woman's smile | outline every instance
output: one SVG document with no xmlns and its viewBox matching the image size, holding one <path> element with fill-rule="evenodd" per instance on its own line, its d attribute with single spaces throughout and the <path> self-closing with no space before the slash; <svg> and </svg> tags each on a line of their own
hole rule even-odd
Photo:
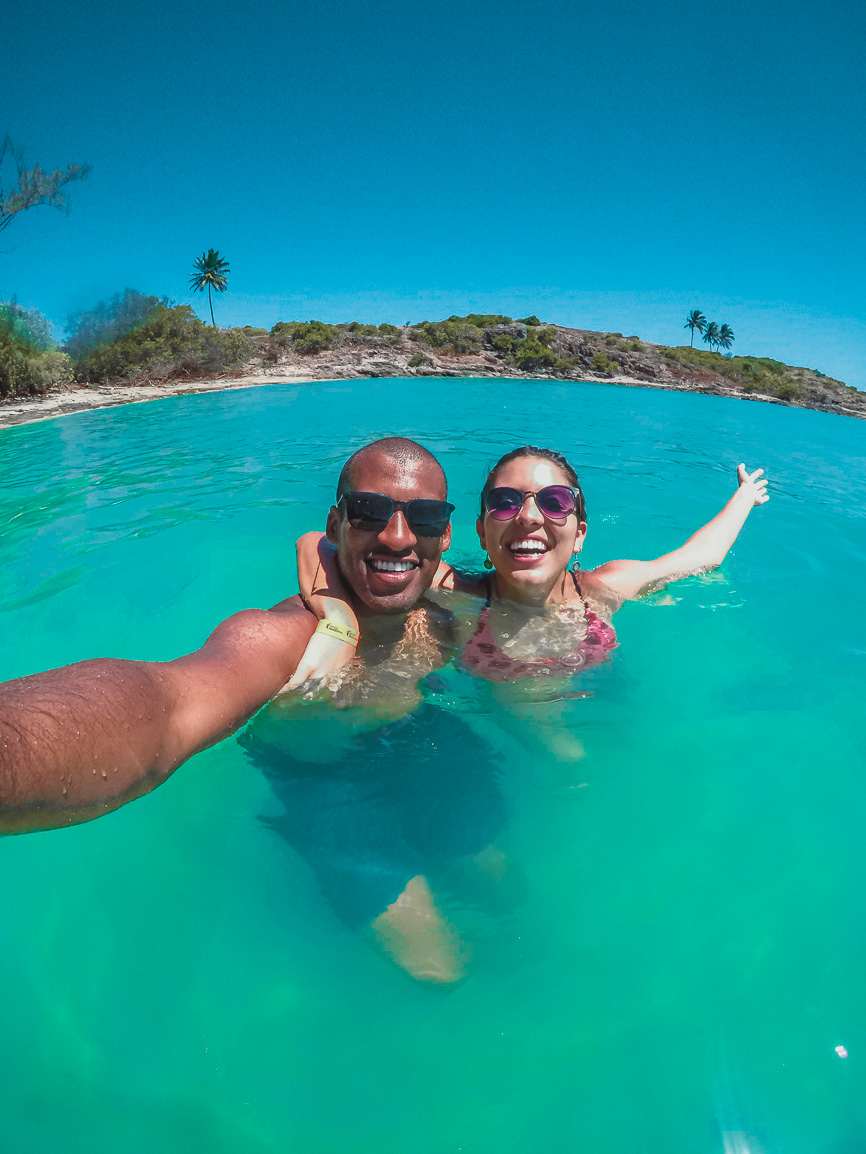
<svg viewBox="0 0 866 1154">
<path fill-rule="evenodd" d="M 534 537 L 522 537 L 505 544 L 505 548 L 509 551 L 516 561 L 526 564 L 534 564 L 545 556 L 550 551 L 550 546 L 546 540 Z"/>
</svg>

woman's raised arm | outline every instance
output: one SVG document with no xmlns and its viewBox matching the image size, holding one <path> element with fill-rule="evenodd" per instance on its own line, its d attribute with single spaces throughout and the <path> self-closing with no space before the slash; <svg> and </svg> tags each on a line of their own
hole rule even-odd
<svg viewBox="0 0 866 1154">
<path fill-rule="evenodd" d="M 588 576 L 600 582 L 615 594 L 620 601 L 625 601 L 677 579 L 712 569 L 721 564 L 738 535 L 753 507 L 768 502 L 767 481 L 763 479 L 763 468 L 749 473 L 743 463 L 737 466 L 738 489 L 718 514 L 688 539 L 680 548 L 650 561 L 628 560 L 611 561 L 591 571 Z"/>
<path fill-rule="evenodd" d="M 310 532 L 301 536 L 296 543 L 297 564 L 300 593 L 305 604 L 321 622 L 329 622 L 339 626 L 340 636 L 317 631 L 311 637 L 295 672 L 285 688 L 294 689 L 309 681 L 318 681 L 337 671 L 353 659 L 356 647 L 344 637 L 344 630 L 359 636 L 359 623 L 350 602 L 348 589 L 337 564 L 336 549 L 321 532 Z"/>
</svg>

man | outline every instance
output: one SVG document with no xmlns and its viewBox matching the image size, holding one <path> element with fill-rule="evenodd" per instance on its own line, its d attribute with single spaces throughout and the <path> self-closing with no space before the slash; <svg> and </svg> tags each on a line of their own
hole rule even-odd
<svg viewBox="0 0 866 1154">
<path fill-rule="evenodd" d="M 0 684 L 0 833 L 19 833 L 60 827 L 96 818 L 154 789 L 188 758 L 234 732 L 289 682 L 318 623 L 296 595 L 267 610 L 247 609 L 221 623 L 198 651 L 165 663 L 97 659 Z M 373 647 L 386 652 L 402 637 L 406 616 L 430 586 L 443 551 L 450 543 L 450 515 L 444 471 L 431 453 L 405 438 L 388 438 L 364 447 L 351 457 L 341 473 L 338 502 L 329 513 L 327 535 L 337 547 L 340 567 L 353 593 L 355 612 L 366 621 L 359 656 Z"/>
</svg>

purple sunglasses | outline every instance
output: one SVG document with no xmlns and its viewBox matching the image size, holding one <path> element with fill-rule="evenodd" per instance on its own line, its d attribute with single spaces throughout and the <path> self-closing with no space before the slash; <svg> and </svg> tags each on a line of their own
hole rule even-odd
<svg viewBox="0 0 866 1154">
<path fill-rule="evenodd" d="M 506 486 L 492 488 L 483 495 L 484 510 L 494 519 L 502 521 L 510 520 L 516 517 L 523 507 L 528 497 L 534 497 L 538 508 L 545 518 L 555 522 L 563 522 L 578 509 L 578 491 L 570 487 L 561 485 L 551 485 L 536 491 L 522 491 Z"/>
</svg>

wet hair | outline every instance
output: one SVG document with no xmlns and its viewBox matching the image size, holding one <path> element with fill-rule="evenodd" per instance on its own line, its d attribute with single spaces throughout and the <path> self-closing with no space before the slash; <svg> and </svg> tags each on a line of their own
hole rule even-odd
<svg viewBox="0 0 866 1154">
<path fill-rule="evenodd" d="M 481 516 L 485 516 L 485 497 L 488 491 L 495 487 L 495 478 L 500 469 L 514 460 L 525 458 L 538 458 L 546 460 L 557 466 L 565 475 L 577 494 L 576 510 L 578 521 L 586 521 L 585 498 L 576 472 L 565 456 L 554 450 L 532 445 L 525 445 L 504 454 L 489 471 L 481 493 Z"/>
<path fill-rule="evenodd" d="M 384 453 L 387 458 L 397 464 L 415 464 L 428 463 L 434 466 L 441 475 L 444 491 L 447 497 L 447 482 L 443 468 L 437 459 L 430 451 L 413 441 L 406 438 L 395 436 L 380 439 L 362 447 L 350 456 L 341 470 L 336 491 L 336 501 L 338 505 L 343 495 L 353 490 L 352 473 L 355 465 L 362 456 L 372 450 L 378 450 Z"/>
</svg>

